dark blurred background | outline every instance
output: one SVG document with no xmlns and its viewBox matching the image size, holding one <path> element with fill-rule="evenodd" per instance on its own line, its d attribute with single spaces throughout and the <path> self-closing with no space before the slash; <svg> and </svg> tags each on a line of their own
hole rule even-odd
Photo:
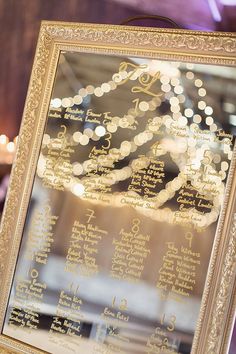
<svg viewBox="0 0 236 354">
<path fill-rule="evenodd" d="M 129 16 L 155 14 L 169 17 L 178 23 L 181 28 L 209 31 L 236 31 L 236 0 L 193 0 L 189 1 L 183 0 L 30 0 L 0 0 L 0 118 L 0 213 L 3 206 L 8 183 L 8 178 L 15 149 L 16 137 L 18 133 L 21 121 L 23 108 L 25 99 L 41 20 L 52 20 L 99 23 L 119 24 Z M 132 24 L 159 27 L 170 26 L 160 21 L 149 20 L 143 20 Z M 230 354 L 236 354 L 236 329 L 234 335 L 234 341 L 231 346 Z"/>
</svg>

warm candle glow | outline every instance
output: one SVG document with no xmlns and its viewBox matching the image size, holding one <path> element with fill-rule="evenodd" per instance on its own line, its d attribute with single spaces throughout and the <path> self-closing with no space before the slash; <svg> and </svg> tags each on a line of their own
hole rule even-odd
<svg viewBox="0 0 236 354">
<path fill-rule="evenodd" d="M 5 134 L 1 134 L 0 137 L 0 164 L 12 164 L 14 155 L 15 153 L 17 138 L 16 136 L 13 141 L 9 141 L 9 139 Z"/>
<path fill-rule="evenodd" d="M 6 135 L 0 135 L 0 144 L 5 145 L 7 144 L 9 140 Z"/>
<path fill-rule="evenodd" d="M 7 145 L 7 151 L 11 153 L 13 153 L 15 149 L 15 145 L 14 142 L 9 142 Z"/>
</svg>

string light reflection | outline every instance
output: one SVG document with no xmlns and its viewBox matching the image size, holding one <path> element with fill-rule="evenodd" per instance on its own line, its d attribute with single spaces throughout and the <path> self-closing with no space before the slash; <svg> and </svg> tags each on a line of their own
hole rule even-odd
<svg viewBox="0 0 236 354">
<path fill-rule="evenodd" d="M 153 198 L 148 198 L 148 202 L 153 203 L 156 214 L 153 218 L 164 218 L 170 220 L 174 217 L 170 208 L 164 217 L 161 210 L 156 211 L 179 190 L 187 180 L 202 194 L 206 193 L 201 180 L 205 166 L 209 166 L 211 173 L 210 179 L 217 187 L 217 192 L 208 191 L 213 207 L 207 218 L 201 220 L 202 225 L 213 222 L 218 215 L 218 211 L 221 196 L 224 190 L 224 180 L 229 166 L 228 162 L 222 160 L 225 153 L 230 160 L 232 154 L 231 147 L 226 141 L 222 142 L 222 151 L 217 154 L 210 154 L 211 150 L 220 148 L 214 139 L 219 128 L 214 120 L 215 116 L 213 107 L 209 104 L 209 96 L 202 80 L 194 71 L 194 64 L 187 64 L 182 72 L 179 63 L 172 64 L 151 59 L 148 63 L 133 71 L 122 70 L 114 74 L 110 80 L 97 86 L 89 85 L 79 89 L 73 97 L 54 98 L 51 102 L 51 108 L 69 108 L 73 106 L 82 104 L 87 96 L 94 96 L 102 101 L 104 97 L 124 82 L 140 80 L 148 72 L 149 76 L 155 77 L 156 73 L 160 72 L 158 86 L 162 93 L 161 97 L 146 100 L 142 97 L 136 104 L 135 109 L 131 107 L 123 117 L 111 116 L 106 124 L 96 124 L 91 128 L 79 127 L 78 131 L 74 131 L 68 139 L 73 146 L 79 145 L 86 146 L 90 144 L 96 149 L 96 141 L 100 149 L 104 146 L 105 137 L 116 137 L 114 146 L 109 142 L 109 147 L 106 153 L 85 159 L 79 159 L 72 162 L 72 180 L 66 186 L 73 194 L 81 198 L 85 198 L 88 192 L 96 193 L 101 186 L 111 186 L 132 177 L 134 173 L 146 168 L 150 165 L 152 159 L 169 154 L 178 171 L 178 176 L 169 183 Z M 118 137 L 123 135 L 119 133 L 119 128 L 124 129 L 124 135 L 127 128 L 135 128 L 133 132 L 121 142 Z M 120 196 L 111 192 L 109 195 L 114 205 L 120 206 Z M 189 97 L 186 91 L 186 81 L 189 88 L 191 84 L 196 98 Z M 121 196 L 141 198 L 136 192 L 126 191 Z M 114 164 L 122 160 L 126 161 L 128 166 L 116 168 Z M 46 133 L 42 143 L 48 146 L 51 138 Z M 93 174 L 101 168 L 107 168 L 106 173 Z M 39 172 L 42 176 L 42 171 L 45 167 L 45 160 L 41 165 Z M 165 103 L 168 110 L 163 115 L 162 110 Z M 145 155 L 141 159 L 139 153 L 145 151 Z M 194 173 L 188 170 L 191 165 Z M 165 131 L 165 138 L 161 135 Z"/>
</svg>

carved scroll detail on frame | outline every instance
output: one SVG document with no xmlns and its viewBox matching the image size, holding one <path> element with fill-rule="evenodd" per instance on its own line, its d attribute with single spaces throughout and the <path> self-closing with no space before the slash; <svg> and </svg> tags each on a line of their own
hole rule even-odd
<svg viewBox="0 0 236 354">
<path fill-rule="evenodd" d="M 13 353 L 4 349 L 0 349 L 0 354 L 8 354 Z"/>
<path fill-rule="evenodd" d="M 11 177 L 11 193 L 7 196 L 5 212 L 3 216 L 4 222 L 1 232 L 0 243 L 0 287 L 2 288 L 3 277 L 7 263 L 7 254 L 9 250 L 10 241 L 14 231 L 13 226 L 15 222 L 17 207 L 20 199 L 20 192 L 23 187 L 26 169 L 30 151 L 30 147 L 39 107 L 40 107 L 40 102 L 44 79 L 45 79 L 47 63 L 49 55 L 49 48 L 53 38 L 43 29 L 42 29 L 34 64 L 32 71 L 33 74 L 30 83 L 24 114 L 24 123 L 22 126 L 19 136 L 19 148 L 16 154 L 15 162 L 13 166 Z"/>
<path fill-rule="evenodd" d="M 225 257 L 222 270 L 222 276 L 221 281 L 216 292 L 217 294 L 214 306 L 214 310 L 211 315 L 211 327 L 209 333 L 207 345 L 206 350 L 206 354 L 213 354 L 218 353 L 220 347 L 220 343 L 222 331 L 222 322 L 225 317 L 225 309 L 230 296 L 230 289 L 234 280 L 235 269 L 236 265 L 236 213 L 234 213 L 232 224 L 230 232 L 230 237 L 228 247 L 228 251 Z"/>
<path fill-rule="evenodd" d="M 202 51 L 212 53 L 227 53 L 232 54 L 236 53 L 236 38 L 232 33 L 232 38 L 227 33 L 227 39 L 224 33 L 207 34 L 204 32 L 199 32 L 172 30 L 158 30 L 158 32 L 145 28 L 138 32 L 136 27 L 132 30 L 126 26 L 125 28 L 120 30 L 116 27 L 103 25 L 98 27 L 83 24 L 79 29 L 77 25 L 64 26 L 58 23 L 58 26 L 47 25 L 47 31 L 55 38 L 66 40 L 66 39 L 90 42 L 108 43 L 116 45 L 131 45 L 137 47 L 145 47 L 178 50 L 198 51 Z"/>
</svg>

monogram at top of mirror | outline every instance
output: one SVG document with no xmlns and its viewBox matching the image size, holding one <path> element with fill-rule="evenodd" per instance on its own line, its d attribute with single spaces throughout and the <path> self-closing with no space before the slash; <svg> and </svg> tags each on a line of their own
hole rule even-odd
<svg viewBox="0 0 236 354">
<path fill-rule="evenodd" d="M 191 350 L 219 213 L 224 200 L 226 181 L 232 157 L 236 121 L 235 106 L 235 69 L 224 67 L 77 53 L 61 53 L 40 154 L 32 195 L 10 298 L 3 333 L 28 343 L 51 353 L 136 353 L 189 354 Z"/>
</svg>

